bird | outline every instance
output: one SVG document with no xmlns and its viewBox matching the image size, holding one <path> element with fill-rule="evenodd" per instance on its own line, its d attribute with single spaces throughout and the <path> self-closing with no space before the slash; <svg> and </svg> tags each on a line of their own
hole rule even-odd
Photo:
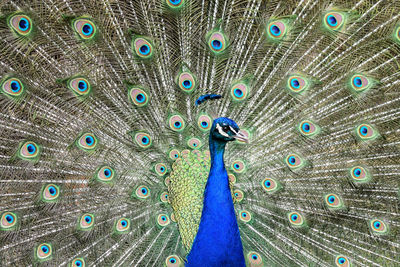
<svg viewBox="0 0 400 267">
<path fill-rule="evenodd" d="M 218 266 L 400 266 L 400 89 L 400 2 L 393 0 L 216 0 L 82 0 L 4 0 L 0 9 L 0 266 L 165 266 L 169 267 Z"/>
</svg>

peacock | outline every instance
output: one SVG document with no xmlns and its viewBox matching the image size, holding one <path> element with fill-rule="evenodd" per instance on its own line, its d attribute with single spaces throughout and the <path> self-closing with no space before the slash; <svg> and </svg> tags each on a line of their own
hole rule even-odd
<svg viewBox="0 0 400 267">
<path fill-rule="evenodd" d="M 395 0 L 107 0 L 3 0 L 0 7 L 0 266 L 165 266 L 169 267 L 260 266 L 400 266 L 400 2 Z"/>
</svg>

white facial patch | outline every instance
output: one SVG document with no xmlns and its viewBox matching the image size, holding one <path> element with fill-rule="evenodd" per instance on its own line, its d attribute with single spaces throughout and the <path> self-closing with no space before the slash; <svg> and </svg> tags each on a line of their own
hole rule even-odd
<svg viewBox="0 0 400 267">
<path fill-rule="evenodd" d="M 229 126 L 231 131 L 236 135 L 239 133 L 237 132 L 230 126 Z"/>
<path fill-rule="evenodd" d="M 221 124 L 217 124 L 216 127 L 218 131 L 221 135 L 227 137 L 231 137 L 226 133 L 225 133 L 220 125 Z"/>
</svg>

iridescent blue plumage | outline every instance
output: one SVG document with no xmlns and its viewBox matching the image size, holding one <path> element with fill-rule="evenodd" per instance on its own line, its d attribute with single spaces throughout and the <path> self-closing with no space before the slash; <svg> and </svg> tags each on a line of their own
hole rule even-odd
<svg viewBox="0 0 400 267">
<path fill-rule="evenodd" d="M 222 96 L 217 94 L 204 94 L 206 95 L 202 95 L 196 100 L 195 105 L 197 106 L 208 100 L 211 100 L 218 99 L 222 98 Z"/>
<path fill-rule="evenodd" d="M 227 142 L 235 140 L 239 134 L 239 128 L 233 120 L 226 118 L 217 118 L 213 123 L 209 137 L 209 142 L 211 158 L 211 167 L 204 195 L 204 201 L 202 214 L 198 232 L 193 244 L 192 248 L 187 258 L 187 266 L 191 267 L 198 266 L 245 266 L 245 263 L 240 235 L 228 180 L 228 175 L 225 167 L 223 158 Z"/>
</svg>

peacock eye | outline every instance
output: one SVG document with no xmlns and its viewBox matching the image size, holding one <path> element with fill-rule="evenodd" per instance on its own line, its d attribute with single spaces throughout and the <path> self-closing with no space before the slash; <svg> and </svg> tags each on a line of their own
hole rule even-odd
<svg viewBox="0 0 400 267">
<path fill-rule="evenodd" d="M 172 130 L 178 132 L 180 132 L 184 130 L 185 126 L 185 122 L 182 116 L 178 115 L 173 115 L 169 118 L 169 122 L 168 122 L 171 129 Z"/>
<path fill-rule="evenodd" d="M 263 266 L 263 261 L 261 255 L 259 253 L 252 251 L 247 254 L 247 258 L 250 264 L 250 266 Z"/>
<path fill-rule="evenodd" d="M 167 226 L 170 222 L 169 217 L 165 214 L 160 214 L 159 216 L 158 214 L 157 221 L 158 225 L 162 227 Z"/>
<path fill-rule="evenodd" d="M 193 74 L 188 71 L 187 71 L 180 73 L 177 78 L 176 81 L 180 89 L 187 93 L 189 93 L 193 91 L 197 86 L 196 78 Z"/>
<path fill-rule="evenodd" d="M 221 30 L 216 28 L 206 34 L 206 40 L 208 44 L 208 46 L 211 52 L 216 56 L 223 54 L 226 50 L 228 46 L 228 42 L 229 42 L 227 37 Z"/>
<path fill-rule="evenodd" d="M 18 154 L 18 155 L 21 159 L 26 160 L 34 160 L 38 158 L 40 153 L 40 147 L 35 143 L 31 141 L 27 141 L 21 144 Z"/>
<path fill-rule="evenodd" d="M 277 21 L 273 21 L 268 24 L 267 30 L 267 34 L 268 38 L 274 41 L 279 40 L 284 38 L 287 32 L 287 28 L 288 28 L 284 20 L 279 20 Z"/>
<path fill-rule="evenodd" d="M 134 140 L 138 146 L 144 149 L 149 148 L 152 144 L 152 139 L 150 135 L 148 133 L 144 132 L 137 132 L 134 137 Z"/>
<path fill-rule="evenodd" d="M 135 37 L 132 42 L 132 48 L 135 54 L 138 58 L 144 59 L 148 59 L 152 57 L 153 53 L 153 47 L 151 42 L 145 38 L 143 37 Z"/>
<path fill-rule="evenodd" d="M 233 101 L 238 102 L 245 100 L 248 97 L 250 89 L 249 85 L 245 81 L 241 81 L 239 82 L 234 84 L 230 89 L 230 94 L 233 100 Z"/>
<path fill-rule="evenodd" d="M 350 266 L 350 262 L 348 258 L 345 256 L 340 255 L 336 257 L 336 266 L 342 267 L 346 267 Z"/>
<path fill-rule="evenodd" d="M 94 215 L 92 214 L 87 213 L 87 214 L 82 215 L 79 220 L 78 228 L 82 230 L 89 230 L 93 228 L 94 224 Z"/>
<path fill-rule="evenodd" d="M 117 221 L 116 221 L 115 225 L 115 229 L 117 233 L 121 233 L 119 234 L 125 233 L 129 230 L 130 226 L 130 220 L 126 218 L 122 218 Z"/>
<path fill-rule="evenodd" d="M 24 86 L 20 80 L 16 78 L 7 78 L 1 85 L 2 91 L 7 95 L 12 97 L 15 98 L 21 95 L 24 91 Z"/>
<path fill-rule="evenodd" d="M 96 179 L 101 182 L 105 182 L 106 183 L 111 182 L 115 175 L 115 173 L 114 169 L 108 166 L 104 166 L 100 168 L 97 173 Z"/>
<path fill-rule="evenodd" d="M 149 100 L 149 95 L 143 88 L 135 86 L 129 89 L 129 98 L 130 100 L 135 106 L 140 107 L 146 106 Z"/>
<path fill-rule="evenodd" d="M 76 78 L 71 78 L 67 83 L 67 87 L 78 97 L 83 98 L 87 97 L 90 94 L 91 90 L 91 85 L 87 78 L 81 77 L 74 77 Z"/>
<path fill-rule="evenodd" d="M 18 218 L 16 214 L 11 212 L 6 212 L 2 214 L 0 218 L 0 230 L 11 230 L 15 229 L 16 226 L 18 221 Z"/>
<path fill-rule="evenodd" d="M 156 165 L 155 163 L 154 169 L 156 173 L 160 176 L 162 176 L 166 174 L 167 172 L 167 166 L 163 163 L 157 163 Z"/>
<path fill-rule="evenodd" d="M 374 219 L 369 222 L 370 226 L 371 229 L 373 234 L 382 235 L 384 235 L 388 233 L 389 231 L 389 229 L 386 223 L 379 219 Z"/>
<path fill-rule="evenodd" d="M 42 201 L 47 202 L 52 202 L 56 201 L 59 196 L 59 188 L 57 185 L 53 184 L 48 184 L 43 188 L 42 197 Z"/>
<path fill-rule="evenodd" d="M 33 24 L 30 18 L 27 16 L 23 14 L 19 14 L 12 16 L 9 21 L 9 24 L 12 29 L 18 34 L 22 36 L 27 36 L 32 30 L 32 24 Z"/>
<path fill-rule="evenodd" d="M 52 253 L 52 249 L 51 245 L 46 243 L 43 243 L 39 245 L 36 250 L 36 258 L 41 261 L 47 260 L 50 259 Z"/>
<path fill-rule="evenodd" d="M 329 209 L 340 209 L 344 207 L 344 205 L 342 199 L 337 195 L 332 193 L 330 194 L 325 195 L 325 202 Z"/>
<path fill-rule="evenodd" d="M 344 13 L 336 12 L 329 12 L 325 14 L 324 19 L 324 27 L 329 30 L 338 30 L 344 25 L 346 21 L 346 17 Z"/>
<path fill-rule="evenodd" d="M 357 136 L 360 139 L 364 141 L 365 140 L 372 140 L 378 138 L 379 134 L 377 130 L 375 128 L 368 124 L 363 123 L 358 126 L 356 130 Z"/>
<path fill-rule="evenodd" d="M 74 259 L 72 262 L 72 263 L 71 267 L 85 267 L 85 262 L 83 258 L 76 258 L 78 259 Z"/>
<path fill-rule="evenodd" d="M 229 131 L 229 127 L 227 126 L 223 126 L 222 128 L 224 132 L 228 132 Z"/>
<path fill-rule="evenodd" d="M 181 260 L 177 255 L 171 255 L 166 258 L 165 263 L 166 263 L 165 266 L 169 267 L 173 267 L 177 266 L 175 267 L 181 266 L 182 261 Z"/>
<path fill-rule="evenodd" d="M 81 19 L 76 19 L 73 23 L 73 27 L 76 32 L 81 39 L 85 40 L 89 40 L 93 38 L 96 34 L 96 27 L 94 23 L 89 19 L 85 18 L 79 18 Z"/>
<path fill-rule="evenodd" d="M 202 143 L 200 139 L 196 138 L 190 138 L 187 142 L 187 144 L 190 148 L 195 149 L 199 149 L 202 145 Z"/>
<path fill-rule="evenodd" d="M 141 185 L 137 187 L 134 192 L 133 196 L 140 199 L 145 199 L 149 197 L 150 195 L 150 190 L 147 186 Z"/>
<path fill-rule="evenodd" d="M 84 133 L 76 142 L 77 147 L 83 150 L 87 151 L 94 150 L 96 147 L 97 143 L 97 139 L 95 135 L 91 133 Z"/>
</svg>

